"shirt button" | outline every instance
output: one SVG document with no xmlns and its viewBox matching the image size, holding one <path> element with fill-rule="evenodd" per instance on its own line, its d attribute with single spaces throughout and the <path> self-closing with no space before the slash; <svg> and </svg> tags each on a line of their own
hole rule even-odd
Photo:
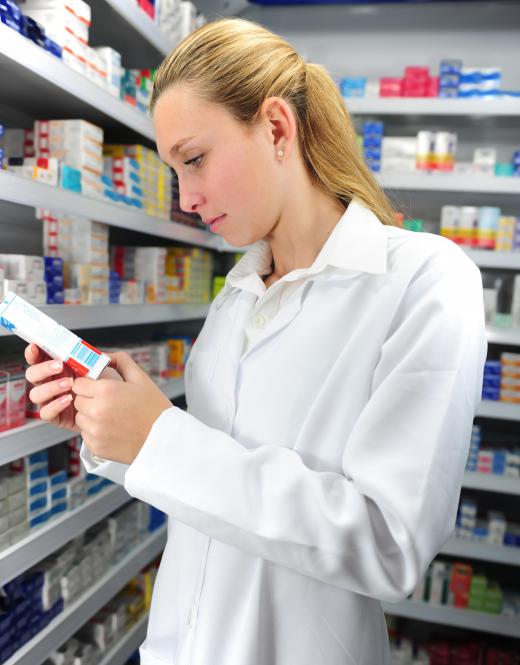
<svg viewBox="0 0 520 665">
<path fill-rule="evenodd" d="M 255 323 L 256 327 L 261 327 L 265 324 L 266 320 L 264 316 L 262 315 L 257 315 L 255 318 Z"/>
</svg>

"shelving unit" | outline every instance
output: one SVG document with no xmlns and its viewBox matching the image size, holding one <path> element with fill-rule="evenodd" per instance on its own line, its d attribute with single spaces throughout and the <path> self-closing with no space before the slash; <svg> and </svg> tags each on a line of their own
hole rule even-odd
<svg viewBox="0 0 520 665">
<path fill-rule="evenodd" d="M 476 489 L 486 491 L 506 494 L 520 496 L 520 478 L 509 477 L 502 475 L 471 472 L 465 471 L 463 482 L 463 487 L 470 489 Z"/>
<path fill-rule="evenodd" d="M 413 98 L 398 98 L 366 97 L 364 98 L 345 98 L 345 102 L 348 112 L 354 114 L 388 116 L 427 116 L 442 117 L 459 116 L 477 118 L 500 117 L 510 117 L 516 119 L 520 118 L 520 99 L 514 98 L 502 98 L 493 100 L 471 99 Z"/>
<path fill-rule="evenodd" d="M 119 562 L 112 567 L 83 594 L 59 615 L 42 631 L 15 653 L 10 659 L 6 661 L 5 665 L 40 665 L 52 651 L 62 644 L 107 602 L 134 576 L 147 564 L 157 557 L 164 548 L 166 541 L 166 526 L 152 534 Z"/>
<path fill-rule="evenodd" d="M 408 174 L 379 172 L 375 176 L 382 187 L 389 190 L 397 190 L 476 193 L 518 195 L 520 194 L 520 178 L 510 177 L 478 176 L 470 175 L 446 174 L 435 173 L 427 174 L 412 172 Z"/>
<path fill-rule="evenodd" d="M 93 329 L 93 328 L 137 325 L 141 324 L 182 321 L 205 318 L 209 310 L 209 305 L 195 305 L 183 304 L 161 305 L 145 304 L 141 305 L 51 305 L 41 306 L 40 309 L 67 328 L 74 330 Z M 4 328 L 0 328 L 0 336 L 6 336 L 11 334 Z"/>
<path fill-rule="evenodd" d="M 383 608 L 386 614 L 444 625 L 464 628 L 516 638 L 520 638 L 520 620 L 468 610 L 417 602 L 415 601 L 408 600 L 394 603 L 383 602 Z"/>
<path fill-rule="evenodd" d="M 483 417 L 503 420 L 516 421 L 520 421 L 520 404 L 509 403 L 505 402 L 483 400 L 480 404 L 477 411 L 477 417 Z"/>
<path fill-rule="evenodd" d="M 61 61 L 5 25 L 0 23 L 0 87 L 6 100 L 8 96 L 12 106 L 29 113 L 36 107 L 40 117 L 78 117 L 98 123 L 105 127 L 127 128 L 150 141 L 155 140 L 151 121 L 149 117 L 119 99 L 77 72 Z"/>
<path fill-rule="evenodd" d="M 133 625 L 113 648 L 106 653 L 98 665 L 123 665 L 135 650 L 141 645 L 145 638 L 148 621 L 148 613 L 147 613 Z"/>
<path fill-rule="evenodd" d="M 22 573 L 110 514 L 115 510 L 132 499 L 121 486 L 111 486 L 88 500 L 80 507 L 65 513 L 41 527 L 30 531 L 26 537 L 7 549 L 0 552 L 0 586 Z"/>
<path fill-rule="evenodd" d="M 505 546 L 499 546 L 456 538 L 451 538 L 443 548 L 440 553 L 453 556 L 492 562 L 515 566 L 520 566 L 520 548 Z"/>
<path fill-rule="evenodd" d="M 157 237 L 191 244 L 216 250 L 220 249 L 220 237 L 202 229 L 192 227 L 176 222 L 162 220 L 148 216 L 145 212 L 123 204 L 117 204 L 101 199 L 90 198 L 70 191 L 40 183 L 5 172 L 0 172 L 0 200 L 22 205 L 38 207 L 75 215 L 83 215 L 112 226 L 148 234 Z"/>
<path fill-rule="evenodd" d="M 73 431 L 59 428 L 39 420 L 35 420 L 21 427 L 0 433 L 0 466 L 22 457 L 65 441 L 76 435 Z M 183 395 L 185 391 L 184 384 L 184 379 L 174 379 L 159 385 L 164 394 L 172 400 Z"/>
<path fill-rule="evenodd" d="M 481 268 L 491 268 L 516 270 L 520 271 L 520 252 L 507 252 L 480 250 L 462 246 L 461 249 Z"/>
</svg>

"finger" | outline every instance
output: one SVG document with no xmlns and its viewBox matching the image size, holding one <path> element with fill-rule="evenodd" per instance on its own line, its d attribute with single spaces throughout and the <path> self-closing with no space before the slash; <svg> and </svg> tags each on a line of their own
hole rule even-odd
<svg viewBox="0 0 520 665">
<path fill-rule="evenodd" d="M 34 365 L 43 360 L 40 350 L 36 345 L 31 343 L 32 344 L 27 345 L 24 351 L 24 355 L 26 362 L 30 365 Z"/>
<path fill-rule="evenodd" d="M 74 399 L 74 406 L 78 413 L 87 418 L 92 418 L 92 408 L 94 399 L 90 397 L 80 396 L 76 396 Z"/>
<path fill-rule="evenodd" d="M 69 377 L 65 377 L 57 380 L 46 382 L 32 388 L 29 394 L 29 399 L 35 404 L 40 405 L 46 403 L 55 398 L 55 397 L 71 390 L 73 379 Z"/>
<path fill-rule="evenodd" d="M 63 411 L 70 406 L 72 399 L 72 395 L 69 393 L 41 407 L 40 412 L 40 418 L 45 421 L 52 423 L 56 422 L 59 423 L 59 417 L 62 411 Z"/>
<path fill-rule="evenodd" d="M 74 380 L 72 390 L 76 395 L 80 395 L 86 397 L 92 397 L 96 396 L 99 392 L 99 384 L 101 384 L 102 380 L 96 380 L 85 377 L 81 377 Z"/>
<path fill-rule="evenodd" d="M 83 413 L 81 413 L 78 411 L 75 418 L 76 425 L 79 429 L 85 441 L 90 436 L 93 420 Z"/>
<path fill-rule="evenodd" d="M 142 380 L 143 371 L 141 369 L 130 356 L 127 352 L 115 352 L 107 354 L 111 359 L 111 366 L 122 376 L 123 380 L 132 383 Z"/>
<path fill-rule="evenodd" d="M 58 360 L 50 360 L 48 361 L 40 362 L 30 367 L 26 371 L 26 380 L 35 385 L 63 371 L 63 363 Z"/>
</svg>

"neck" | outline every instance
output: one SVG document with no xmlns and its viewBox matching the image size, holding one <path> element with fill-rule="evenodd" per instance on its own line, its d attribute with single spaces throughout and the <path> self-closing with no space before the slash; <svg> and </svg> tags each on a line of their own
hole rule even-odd
<svg viewBox="0 0 520 665">
<path fill-rule="evenodd" d="M 288 197 L 291 202 L 284 210 L 278 221 L 265 239 L 269 243 L 273 257 L 273 269 L 271 275 L 279 279 L 295 269 L 311 267 L 345 210 L 344 206 L 338 201 L 314 188 L 310 188 L 305 194 L 296 195 Z"/>
</svg>

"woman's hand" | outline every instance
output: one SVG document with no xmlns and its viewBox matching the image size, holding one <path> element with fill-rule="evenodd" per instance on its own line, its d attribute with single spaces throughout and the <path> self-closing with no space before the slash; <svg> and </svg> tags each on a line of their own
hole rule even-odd
<svg viewBox="0 0 520 665">
<path fill-rule="evenodd" d="M 124 352 L 109 353 L 111 360 L 111 366 L 122 376 L 123 382 L 116 382 L 102 378 L 95 380 L 84 377 L 76 379 L 71 389 L 75 395 L 74 404 L 76 411 L 76 425 L 79 429 L 85 443 L 94 456 L 131 465 L 144 443 L 152 426 L 162 412 L 172 406 L 170 401 L 141 368 Z"/>
<path fill-rule="evenodd" d="M 75 376 L 72 370 L 61 361 L 53 360 L 35 344 L 29 344 L 24 351 L 25 358 L 30 367 L 26 371 L 26 380 L 34 386 L 29 393 L 29 400 L 40 407 L 40 418 L 45 421 L 55 426 L 79 432 L 79 428 L 75 422 L 76 412 L 71 391 Z M 122 382 L 121 376 L 112 367 L 107 367 L 100 376 Z"/>
</svg>

